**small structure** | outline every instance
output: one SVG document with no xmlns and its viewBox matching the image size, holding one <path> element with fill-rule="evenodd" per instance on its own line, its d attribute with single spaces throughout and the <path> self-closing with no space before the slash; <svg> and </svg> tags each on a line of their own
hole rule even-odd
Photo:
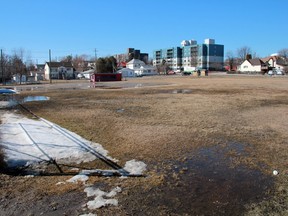
<svg viewBox="0 0 288 216">
<path fill-rule="evenodd" d="M 120 81 L 122 80 L 122 76 L 121 73 L 95 73 L 91 75 L 90 81 L 93 82 L 99 82 L 116 81 Z"/>
</svg>

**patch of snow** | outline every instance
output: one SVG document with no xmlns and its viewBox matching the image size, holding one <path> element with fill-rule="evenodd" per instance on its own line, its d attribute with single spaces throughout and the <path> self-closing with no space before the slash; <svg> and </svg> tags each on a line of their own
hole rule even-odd
<svg viewBox="0 0 288 216">
<path fill-rule="evenodd" d="M 101 196 L 97 196 L 94 200 L 88 202 L 87 205 L 88 209 L 92 210 L 100 208 L 106 206 L 111 205 L 118 206 L 118 200 L 114 199 L 106 199 Z"/>
<path fill-rule="evenodd" d="M 103 197 L 106 197 L 111 198 L 117 195 L 117 193 L 121 192 L 122 191 L 120 187 L 117 187 L 113 189 L 109 192 L 105 192 L 97 188 L 89 187 L 85 188 L 83 191 L 87 193 L 87 197 L 90 197 L 95 196 L 94 200 L 89 201 L 87 204 L 88 209 L 92 210 L 95 209 L 103 207 L 108 205 L 112 205 L 117 206 L 118 204 L 118 200 L 116 199 L 107 199 Z"/>
<path fill-rule="evenodd" d="M 103 148 L 102 145 L 84 139 L 78 135 L 44 119 L 36 120 L 27 118 L 21 115 L 10 112 L 6 112 L 1 117 L 2 123 L 0 126 L 1 144 L 6 156 L 6 162 L 10 167 L 17 166 L 25 166 L 23 165 L 38 163 L 42 161 L 50 161 L 52 159 L 58 162 L 73 163 L 71 162 L 77 163 L 93 161 L 99 157 L 99 155 L 114 160 L 108 156 L 108 151 Z"/>
<path fill-rule="evenodd" d="M 82 214 L 78 216 L 98 216 L 96 214 L 90 213 L 88 214 Z"/>
<path fill-rule="evenodd" d="M 84 182 L 84 183 L 90 178 L 86 175 L 78 174 L 80 175 L 77 175 L 67 180 L 67 182 L 72 183 Z"/>
<path fill-rule="evenodd" d="M 56 183 L 57 187 L 59 185 L 67 184 L 64 182 L 60 182 Z"/>
<path fill-rule="evenodd" d="M 128 171 L 130 174 L 135 175 L 141 175 L 145 170 L 146 172 L 147 166 L 144 162 L 140 161 L 136 161 L 134 158 L 133 160 L 127 161 L 124 167 L 124 170 Z"/>
<path fill-rule="evenodd" d="M 24 178 L 32 178 L 36 176 L 33 175 L 25 175 Z"/>
</svg>

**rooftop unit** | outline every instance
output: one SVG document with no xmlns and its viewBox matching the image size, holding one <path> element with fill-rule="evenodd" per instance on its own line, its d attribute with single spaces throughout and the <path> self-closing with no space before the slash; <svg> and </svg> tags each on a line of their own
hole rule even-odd
<svg viewBox="0 0 288 216">
<path fill-rule="evenodd" d="M 204 44 L 215 44 L 215 39 L 205 39 Z"/>
</svg>

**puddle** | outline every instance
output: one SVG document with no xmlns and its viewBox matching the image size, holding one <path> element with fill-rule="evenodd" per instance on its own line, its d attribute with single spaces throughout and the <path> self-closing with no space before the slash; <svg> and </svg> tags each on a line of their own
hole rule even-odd
<svg viewBox="0 0 288 216">
<path fill-rule="evenodd" d="M 261 171 L 250 168 L 244 165 L 235 165 L 232 162 L 235 157 L 244 157 L 248 155 L 245 144 L 235 143 L 231 143 L 224 146 L 204 147 L 186 157 L 184 161 L 169 161 L 170 166 L 167 170 L 164 166 L 160 167 L 159 173 L 165 173 L 165 180 L 163 185 L 144 195 L 150 203 L 145 205 L 163 206 L 164 209 L 168 209 L 169 213 L 175 214 L 186 215 L 242 215 L 245 211 L 245 205 L 259 202 L 265 198 L 265 194 L 273 185 L 273 181 L 272 176 L 266 176 Z M 149 194 L 158 194 L 153 196 Z"/>
<path fill-rule="evenodd" d="M 20 98 L 15 96 L 11 96 L 7 97 L 7 95 L 4 99 L 4 97 L 0 97 L 0 109 L 4 109 L 13 107 L 20 103 L 24 103 L 36 101 L 45 101 L 50 100 L 50 98 L 45 96 L 29 96 L 22 98 L 24 99 L 18 99 Z"/>
<path fill-rule="evenodd" d="M 156 93 L 167 94 L 188 94 L 195 93 L 191 90 L 193 89 L 172 89 L 174 90 L 169 89 L 167 90 L 160 90 Z"/>
<path fill-rule="evenodd" d="M 172 94 L 187 94 L 192 93 L 192 90 L 190 89 L 180 89 L 176 90 L 174 90 L 173 89 Z"/>
<path fill-rule="evenodd" d="M 236 165 L 232 163 L 235 157 L 244 157 L 249 154 L 245 151 L 245 145 L 238 143 L 231 143 L 224 147 L 217 146 L 205 148 L 201 148 L 184 162 L 176 162 L 172 170 L 179 178 L 177 181 L 180 187 L 172 187 L 168 193 L 180 195 L 181 205 L 189 213 L 187 206 L 198 209 L 192 211 L 196 213 L 205 213 L 209 214 L 219 212 L 216 214 L 232 214 L 243 213 L 244 209 L 244 205 L 253 202 L 257 202 L 265 196 L 265 192 L 272 186 L 272 176 L 266 176 L 258 170 L 250 168 L 244 165 Z M 233 157 L 228 153 L 234 152 Z"/>
<path fill-rule="evenodd" d="M 45 96 L 29 96 L 25 97 L 22 101 L 22 103 L 30 102 L 35 101 L 45 101 L 50 100 L 50 98 Z"/>
<path fill-rule="evenodd" d="M 158 86 L 169 85 L 171 84 L 165 83 L 136 83 L 118 82 L 108 82 L 106 83 L 93 83 L 88 87 L 91 88 L 95 88 L 112 89 L 119 89 L 136 88 L 153 87 Z"/>
</svg>

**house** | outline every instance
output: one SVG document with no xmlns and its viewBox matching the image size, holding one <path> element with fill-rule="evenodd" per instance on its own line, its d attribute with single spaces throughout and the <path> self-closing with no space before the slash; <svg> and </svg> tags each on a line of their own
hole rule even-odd
<svg viewBox="0 0 288 216">
<path fill-rule="evenodd" d="M 262 59 L 262 61 L 269 65 L 269 70 L 274 69 L 278 69 L 282 71 L 285 71 L 285 67 L 286 69 L 288 65 L 288 63 L 283 57 L 276 55 L 272 55 L 270 56 Z"/>
<path fill-rule="evenodd" d="M 250 72 L 259 73 L 263 73 L 268 71 L 268 65 L 260 59 L 258 58 L 254 58 L 256 59 L 247 59 L 239 66 L 238 70 L 241 72 L 247 73 Z"/>
<path fill-rule="evenodd" d="M 45 78 L 46 80 L 55 79 L 75 79 L 74 70 L 71 62 L 46 62 L 44 69 L 45 73 Z"/>
<path fill-rule="evenodd" d="M 131 77 L 135 77 L 136 76 L 135 71 L 129 68 L 122 68 L 122 69 L 117 71 L 117 73 L 121 73 L 123 78 Z"/>
<path fill-rule="evenodd" d="M 139 76 L 147 76 L 156 75 L 158 74 L 157 69 L 156 67 L 147 65 L 142 65 L 144 66 L 140 66 L 140 68 L 138 68 L 134 69 L 136 75 Z"/>
<path fill-rule="evenodd" d="M 138 59 L 132 59 L 132 60 L 126 63 L 126 68 L 128 68 L 134 70 L 141 67 L 142 66 L 146 65 L 145 64 L 144 62 Z"/>
<path fill-rule="evenodd" d="M 14 81 L 12 82 L 19 83 L 25 83 L 27 80 L 27 76 L 24 74 L 20 74 L 16 73 L 18 74 L 14 74 L 12 80 Z"/>
<path fill-rule="evenodd" d="M 91 69 L 86 71 L 80 72 L 78 73 L 77 78 L 81 79 L 82 78 L 86 79 L 90 79 L 91 75 L 95 73 L 95 70 L 93 69 Z"/>
<path fill-rule="evenodd" d="M 147 65 L 142 61 L 138 59 L 133 59 L 126 64 L 126 68 L 134 70 L 136 76 L 142 76 L 155 75 L 157 74 L 157 70 L 156 67 L 148 65 Z"/>
</svg>

